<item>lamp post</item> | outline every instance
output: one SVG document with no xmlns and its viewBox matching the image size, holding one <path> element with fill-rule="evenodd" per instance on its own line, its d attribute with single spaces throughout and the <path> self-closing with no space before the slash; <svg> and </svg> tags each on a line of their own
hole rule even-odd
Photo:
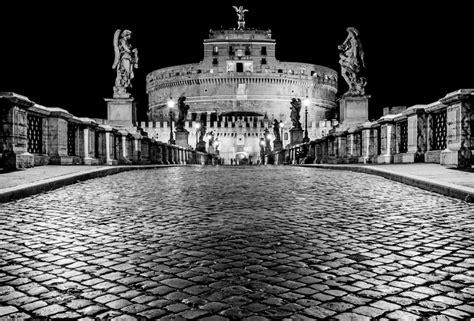
<svg viewBox="0 0 474 321">
<path fill-rule="evenodd" d="M 307 109 L 310 104 L 310 100 L 307 98 L 303 101 L 303 105 L 305 106 L 305 132 L 303 140 L 303 143 L 306 143 L 310 141 L 308 134 L 307 125 L 307 117 L 308 113 Z"/>
<path fill-rule="evenodd" d="M 174 115 L 173 108 L 175 104 L 175 102 L 170 98 L 167 103 L 167 105 L 169 108 L 170 127 L 170 135 L 169 144 L 174 145 L 175 145 L 175 141 L 173 135 L 173 125 Z"/>
<path fill-rule="evenodd" d="M 196 132 L 196 150 L 198 145 L 198 142 L 199 136 L 198 138 L 199 129 L 201 128 L 201 124 L 200 122 L 195 124 Z"/>
<path fill-rule="evenodd" d="M 263 165 L 265 161 L 265 150 L 264 152 L 265 144 L 265 139 L 262 137 L 260 140 L 260 151 L 261 165 Z"/>
<path fill-rule="evenodd" d="M 266 129 L 265 132 L 265 153 L 270 153 L 271 151 L 270 141 L 272 137 L 272 136 L 268 131 L 268 129 Z"/>
<path fill-rule="evenodd" d="M 282 150 L 283 148 L 283 132 L 284 122 L 280 120 L 279 125 L 281 132 L 280 136 L 280 140 L 282 145 Z"/>
</svg>

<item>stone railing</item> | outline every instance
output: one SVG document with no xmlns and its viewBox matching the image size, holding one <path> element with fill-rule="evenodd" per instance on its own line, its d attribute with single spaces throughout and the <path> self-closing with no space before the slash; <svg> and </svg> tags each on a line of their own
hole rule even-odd
<svg viewBox="0 0 474 321">
<path fill-rule="evenodd" d="M 376 121 L 345 127 L 342 123 L 329 131 L 328 135 L 305 144 L 290 146 L 285 150 L 276 152 L 282 156 L 274 158 L 280 160 L 277 164 L 324 163 L 412 163 L 416 162 L 437 163 L 450 167 L 470 168 L 474 161 L 473 153 L 474 145 L 474 89 L 463 89 L 448 94 L 438 101 L 428 105 L 415 105 L 396 114 L 386 114 Z"/>
<path fill-rule="evenodd" d="M 45 107 L 34 103 L 24 96 L 4 91 L 0 96 L 0 168 L 6 171 L 50 164 L 62 165 L 79 164 L 91 165 L 142 164 L 213 164 L 217 161 L 205 153 L 198 152 L 188 148 L 164 143 L 148 137 L 144 132 L 131 131 L 127 129 L 115 128 L 88 118 L 79 118 L 60 108 Z"/>
</svg>

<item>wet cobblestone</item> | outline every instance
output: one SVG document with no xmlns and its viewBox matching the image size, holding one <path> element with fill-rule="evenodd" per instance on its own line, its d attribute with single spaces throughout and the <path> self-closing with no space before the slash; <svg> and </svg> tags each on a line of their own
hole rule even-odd
<svg viewBox="0 0 474 321">
<path fill-rule="evenodd" d="M 83 182 L 47 193 L 0 205 L 0 318 L 70 318 L 126 320 L 141 319 L 196 320 L 304 320 L 327 318 L 340 320 L 381 318 L 445 320 L 468 319 L 474 312 L 474 205 L 365 174 L 294 167 L 192 167 L 129 172 Z"/>
</svg>

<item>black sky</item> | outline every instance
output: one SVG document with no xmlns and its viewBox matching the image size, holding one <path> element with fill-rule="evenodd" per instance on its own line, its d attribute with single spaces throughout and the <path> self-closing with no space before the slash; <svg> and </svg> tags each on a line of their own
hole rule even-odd
<svg viewBox="0 0 474 321">
<path fill-rule="evenodd" d="M 270 29 L 277 42 L 277 60 L 321 64 L 339 71 L 337 46 L 343 42 L 347 34 L 345 30 L 349 25 L 359 28 L 368 70 L 368 93 L 372 95 L 370 106 L 372 119 L 380 116 L 382 107 L 430 103 L 459 88 L 474 88 L 474 25 L 470 8 L 465 4 L 450 1 L 422 4 L 411 1 L 374 2 L 348 1 L 306 1 L 222 0 L 215 1 L 117 1 L 107 4 L 100 2 L 76 2 L 64 1 L 56 3 L 20 2 L 2 5 L 0 25 L 4 35 L 0 51 L 0 91 L 15 91 L 42 105 L 61 107 L 80 117 L 106 118 L 106 105 L 103 98 L 111 97 L 115 74 L 111 67 L 114 57 L 112 42 L 114 31 L 119 28 L 133 30 L 133 45 L 139 49 L 140 62 L 134 83 L 133 93 L 139 104 L 139 113 L 142 119 L 148 105 L 145 90 L 145 75 L 158 68 L 201 61 L 203 54 L 202 40 L 208 36 L 209 29 L 230 28 L 236 27 L 236 14 L 231 5 L 242 5 L 250 10 L 246 15 L 246 27 Z M 339 78 L 339 94 L 347 89 L 345 82 Z"/>
</svg>

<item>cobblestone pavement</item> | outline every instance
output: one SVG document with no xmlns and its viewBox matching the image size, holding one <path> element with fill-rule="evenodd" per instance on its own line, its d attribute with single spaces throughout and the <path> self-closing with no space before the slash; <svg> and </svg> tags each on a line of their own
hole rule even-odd
<svg viewBox="0 0 474 321">
<path fill-rule="evenodd" d="M 194 167 L 128 172 L 83 182 L 40 195 L 0 205 L 0 319 L 43 318 L 67 318 L 129 320 L 146 318 L 168 320 L 194 319 L 207 320 L 252 320 L 283 319 L 304 320 L 326 318 L 346 320 L 385 319 L 413 320 L 421 317 L 430 320 L 467 319 L 474 314 L 474 205 L 376 177 L 359 173 L 291 167 Z"/>
</svg>

